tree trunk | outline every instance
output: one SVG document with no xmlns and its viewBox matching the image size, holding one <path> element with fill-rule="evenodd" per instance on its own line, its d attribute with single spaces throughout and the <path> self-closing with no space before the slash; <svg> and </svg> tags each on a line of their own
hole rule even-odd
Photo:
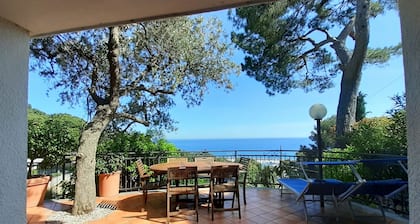
<svg viewBox="0 0 420 224">
<path fill-rule="evenodd" d="M 355 24 L 355 47 L 352 55 L 348 63 L 345 63 L 343 67 L 343 74 L 341 84 L 340 96 L 337 110 L 336 131 L 336 147 L 345 148 L 344 134 L 351 130 L 351 126 L 355 123 L 355 119 L 357 102 L 357 96 L 361 79 L 361 71 L 365 58 L 369 41 L 369 14 L 370 0 L 357 0 Z"/>
<path fill-rule="evenodd" d="M 345 147 L 345 139 L 343 139 L 344 134 L 349 132 L 351 130 L 351 126 L 355 123 L 356 119 L 355 118 L 356 113 L 357 97 L 360 81 L 361 76 L 354 68 L 350 68 L 343 72 L 343 77 L 341 81 L 341 88 L 338 107 L 337 109 L 336 126 L 336 146 L 341 148 Z M 355 79 L 345 79 L 347 77 L 351 77 Z"/>
<path fill-rule="evenodd" d="M 106 128 L 110 121 L 110 110 L 105 108 L 101 111 L 97 111 L 92 121 L 87 126 L 81 135 L 80 144 L 77 155 L 76 166 L 76 173 L 75 194 L 74 205 L 72 211 L 72 215 L 80 215 L 89 213 L 95 209 L 96 205 L 96 192 L 95 177 L 96 155 L 97 146 L 101 135 L 104 129 Z"/>
<path fill-rule="evenodd" d="M 75 197 L 72 213 L 74 215 L 88 214 L 95 209 L 96 205 L 95 169 L 96 163 L 96 151 L 99 140 L 102 133 L 112 119 L 119 105 L 119 94 L 117 90 L 120 86 L 120 66 L 118 60 L 120 54 L 119 49 L 119 27 L 110 27 L 109 31 L 108 53 L 107 57 L 109 64 L 110 87 L 109 90 L 108 98 L 102 99 L 93 91 L 90 92 L 97 105 L 95 115 L 92 120 L 81 134 L 80 144 L 77 155 L 76 174 Z M 95 85 L 92 85 L 92 89 L 94 89 Z"/>
</svg>

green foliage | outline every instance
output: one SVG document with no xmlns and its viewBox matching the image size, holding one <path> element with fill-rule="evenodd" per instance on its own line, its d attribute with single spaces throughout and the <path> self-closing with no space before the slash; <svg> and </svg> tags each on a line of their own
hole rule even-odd
<svg viewBox="0 0 420 224">
<path fill-rule="evenodd" d="M 171 152 L 175 152 L 179 151 L 176 146 L 164 139 L 159 139 L 155 142 L 152 135 L 145 134 L 138 132 L 117 132 L 115 133 L 107 133 L 103 135 L 98 146 L 98 153 L 107 153 L 111 152 L 115 153 L 119 153 L 126 152 L 124 153 L 133 152 L 140 153 L 149 152 L 162 151 Z"/>
<path fill-rule="evenodd" d="M 393 163 L 358 163 L 356 166 L 357 171 L 364 179 L 371 180 L 389 179 L 396 178 L 406 179 L 407 177 L 405 171 L 401 168 L 399 164 Z M 382 158 L 388 156 L 380 153 L 377 154 L 361 153 L 362 150 L 351 145 L 344 149 L 333 149 L 329 151 L 324 153 L 325 160 L 345 160 L 375 159 Z M 348 166 L 325 166 L 324 171 L 324 175 L 327 177 L 334 178 L 347 181 L 354 181 L 356 180 L 352 172 Z"/>
<path fill-rule="evenodd" d="M 394 149 L 396 154 L 405 155 L 407 154 L 407 148 L 408 150 L 407 141 L 407 124 L 406 105 L 405 94 L 403 95 L 397 95 L 391 98 L 394 102 L 394 107 L 387 112 L 391 117 L 391 124 L 387 128 L 387 136 L 389 140 L 388 143 L 388 148 Z"/>
<path fill-rule="evenodd" d="M 333 148 L 335 146 L 336 138 L 336 116 L 331 116 L 321 121 L 321 132 L 322 140 L 324 148 L 325 149 Z M 316 126 L 315 126 L 313 132 L 312 130 L 309 137 L 316 145 L 317 139 Z"/>
<path fill-rule="evenodd" d="M 394 55 L 401 55 L 402 53 L 402 46 L 403 45 L 399 44 L 398 45 L 389 47 L 378 48 L 374 48 L 368 49 L 366 56 L 365 63 L 378 65 L 383 64 L 389 61 L 390 57 Z"/>
<path fill-rule="evenodd" d="M 230 17 L 233 21 L 236 27 L 243 32 L 232 33 L 232 41 L 241 49 L 245 52 L 245 62 L 242 66 L 242 70 L 249 76 L 254 78 L 265 85 L 267 93 L 271 95 L 278 93 L 286 93 L 295 88 L 316 89 L 322 91 L 328 88 L 332 87 L 331 78 L 335 76 L 335 72 L 331 71 L 325 76 L 318 76 L 317 71 L 329 71 L 332 67 L 327 69 L 326 65 L 332 62 L 333 58 L 330 52 L 320 49 L 311 53 L 304 53 L 309 48 L 304 48 L 305 40 L 301 39 L 308 30 L 308 26 L 314 26 L 309 24 L 312 18 L 308 15 L 318 15 L 309 13 L 310 11 L 309 7 L 305 7 L 301 1 L 294 1 L 292 2 L 279 2 L 236 9 L 235 14 L 231 12 Z M 313 59 L 312 63 L 304 63 L 307 54 L 309 58 Z M 300 8 L 305 10 L 298 10 Z"/>
<path fill-rule="evenodd" d="M 147 157 L 147 153 L 158 152 L 156 151 L 169 152 L 177 152 L 179 151 L 176 146 L 164 139 L 160 139 L 153 141 L 154 136 L 137 132 L 115 132 L 111 133 L 109 132 L 104 133 L 98 146 L 96 164 L 96 173 L 106 173 L 124 169 L 133 174 L 133 175 L 137 175 L 137 168 L 135 163 L 129 164 L 124 164 L 123 155 L 127 155 L 129 153 L 133 153 L 142 154 Z"/>
<path fill-rule="evenodd" d="M 169 142 L 165 139 L 159 139 L 156 143 L 157 147 L 159 151 L 178 152 L 179 150 L 175 145 Z"/>
<path fill-rule="evenodd" d="M 358 96 L 357 97 L 356 114 L 356 122 L 361 120 L 366 117 L 367 114 L 366 109 L 366 104 L 365 97 L 368 95 L 361 93 L 363 92 L 359 92 Z"/>
<path fill-rule="evenodd" d="M 353 160 L 378 158 L 378 156 L 392 155 L 407 156 L 407 143 L 406 136 L 407 124 L 406 126 L 405 96 L 396 95 L 392 98 L 395 105 L 388 113 L 391 117 L 366 118 L 360 121 L 353 127 L 353 131 L 348 134 L 349 144 L 344 150 L 340 150 L 334 149 L 324 153 L 324 158 L 334 160 Z M 357 168 L 362 177 L 368 179 L 407 178 L 405 173 L 398 164 L 359 164 Z M 332 177 L 345 180 L 349 180 L 351 172 L 345 168 L 338 168 L 326 167 L 325 173 L 330 173 Z"/>
<path fill-rule="evenodd" d="M 332 178 L 341 180 L 346 181 L 356 181 L 352 171 L 349 166 L 324 166 L 323 170 L 324 172 L 324 176 L 327 178 Z M 338 161 L 342 160 L 344 161 L 360 159 L 359 157 L 355 157 L 354 151 L 352 147 L 348 147 L 345 149 L 331 149 L 323 153 L 324 159 L 324 160 L 329 161 Z"/>
<path fill-rule="evenodd" d="M 282 160 L 281 162 L 280 160 L 280 165 L 276 167 L 276 172 L 279 177 L 286 178 L 293 178 L 301 177 L 303 176 L 301 170 L 300 166 L 295 162 L 297 161 L 286 160 Z"/>
<path fill-rule="evenodd" d="M 63 163 L 64 155 L 67 153 L 76 151 L 79 144 L 80 133 L 85 123 L 82 119 L 66 114 L 55 114 L 49 115 L 36 109 L 28 108 L 28 158 L 32 161 L 37 158 L 44 158 L 43 162 L 41 163 L 41 167 L 48 168 Z M 28 174 L 29 176 L 31 171 L 30 170 Z"/>
<path fill-rule="evenodd" d="M 318 153 L 316 145 L 311 145 L 311 147 L 304 146 L 300 146 L 300 148 L 298 152 L 296 154 L 297 158 L 297 162 L 304 161 L 313 161 L 318 157 Z"/>
<path fill-rule="evenodd" d="M 395 155 L 402 156 L 407 155 L 407 144 L 406 133 L 407 127 L 406 122 L 405 99 L 405 95 L 397 95 L 391 98 L 394 102 L 394 107 L 387 112 L 390 116 L 385 117 L 365 118 L 358 122 L 353 126 L 353 130 L 346 135 L 348 146 L 344 149 L 332 149 L 325 151 L 323 155 L 325 160 L 353 160 L 379 158 L 386 155 Z M 398 165 L 382 164 L 359 164 L 357 168 L 362 177 L 369 179 L 403 178 L 407 178 L 404 172 Z M 354 181 L 351 172 L 347 167 L 337 167 L 327 166 L 324 170 L 324 175 L 343 180 Z"/>
<path fill-rule="evenodd" d="M 121 171 L 124 166 L 125 168 L 125 163 L 124 156 L 123 154 L 113 153 L 109 153 L 105 154 L 101 154 L 97 155 L 96 160 L 96 173 L 99 174 L 103 173 L 108 174 L 119 171 Z"/>
<path fill-rule="evenodd" d="M 260 179 L 260 178 L 259 174 L 260 176 L 261 166 L 262 168 L 261 163 L 258 162 L 252 159 L 251 159 L 248 166 L 248 171 L 247 182 L 251 184 L 252 183 L 258 183 Z"/>
<path fill-rule="evenodd" d="M 354 147 L 356 153 L 383 154 L 393 154 L 393 150 L 386 146 L 388 142 L 387 135 L 387 128 L 391 123 L 390 119 L 386 117 L 380 117 L 376 118 L 366 118 L 358 122 L 353 128 L 354 128 L 352 132 L 348 134 L 350 145 Z"/>
<path fill-rule="evenodd" d="M 276 171 L 276 167 L 268 166 L 263 166 L 260 171 L 259 174 L 259 179 L 260 179 L 259 183 L 263 183 L 261 184 L 265 187 L 269 187 L 274 186 L 272 185 L 276 183 L 275 182 L 277 175 Z"/>
<path fill-rule="evenodd" d="M 69 199 L 73 200 L 75 195 L 75 184 L 74 177 L 72 176 L 71 180 L 64 180 L 59 183 L 59 186 L 61 186 L 61 194 L 63 198 Z"/>
</svg>

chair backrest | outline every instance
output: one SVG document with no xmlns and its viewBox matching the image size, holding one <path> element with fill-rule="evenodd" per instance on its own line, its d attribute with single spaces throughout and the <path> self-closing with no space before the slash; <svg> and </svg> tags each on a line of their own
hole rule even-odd
<svg viewBox="0 0 420 224">
<path fill-rule="evenodd" d="M 211 169 L 211 178 L 214 179 L 233 178 L 237 179 L 239 174 L 239 166 L 237 165 L 231 165 L 227 166 L 212 166 Z"/>
<path fill-rule="evenodd" d="M 145 169 L 144 164 L 143 164 L 141 159 L 138 159 L 136 162 L 138 172 L 139 172 L 140 177 L 145 177 L 143 176 L 147 175 L 147 173 Z"/>
<path fill-rule="evenodd" d="M 243 165 L 243 167 L 241 167 L 241 170 L 247 171 L 248 169 L 249 164 L 250 160 L 250 158 L 244 157 L 240 157 L 239 163 Z"/>
<path fill-rule="evenodd" d="M 198 174 L 197 171 L 197 167 L 195 166 L 190 166 L 188 167 L 172 167 L 168 168 L 167 177 L 168 182 L 174 180 L 182 180 L 193 179 L 197 179 Z"/>
<path fill-rule="evenodd" d="M 188 162 L 188 158 L 184 157 L 177 157 L 173 158 L 167 158 L 167 161 L 168 163 L 173 162 Z"/>
<path fill-rule="evenodd" d="M 207 162 L 211 163 L 214 162 L 214 157 L 195 157 L 194 160 L 196 162 Z"/>
</svg>

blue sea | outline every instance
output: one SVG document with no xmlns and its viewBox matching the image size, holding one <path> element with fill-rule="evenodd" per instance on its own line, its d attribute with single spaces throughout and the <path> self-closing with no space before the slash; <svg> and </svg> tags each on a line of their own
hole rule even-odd
<svg viewBox="0 0 420 224">
<path fill-rule="evenodd" d="M 309 138 L 305 137 L 306 138 L 247 138 L 225 139 L 169 139 L 168 141 L 172 143 L 180 149 L 184 151 L 193 151 L 234 150 L 295 150 L 299 150 L 301 145 L 308 145 L 313 143 Z"/>
</svg>

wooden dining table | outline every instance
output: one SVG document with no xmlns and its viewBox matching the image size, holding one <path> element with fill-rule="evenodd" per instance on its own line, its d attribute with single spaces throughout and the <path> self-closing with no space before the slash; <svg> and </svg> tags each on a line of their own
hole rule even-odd
<svg viewBox="0 0 420 224">
<path fill-rule="evenodd" d="M 240 170 L 243 166 L 243 164 L 239 163 L 231 162 L 227 162 L 205 161 L 196 161 L 192 162 L 178 161 L 172 161 L 174 162 L 169 162 L 154 164 L 149 167 L 155 174 L 159 176 L 161 175 L 165 175 L 167 174 L 168 168 L 175 167 L 183 167 L 196 166 L 197 168 L 197 172 L 199 173 L 203 173 L 210 174 L 212 165 L 213 166 L 226 166 L 235 165 L 239 166 Z M 218 207 L 223 207 L 224 205 L 224 200 L 219 200 L 215 206 Z"/>
<path fill-rule="evenodd" d="M 223 166 L 238 165 L 240 169 L 243 165 L 239 163 L 231 162 L 218 162 L 214 161 L 214 162 L 205 161 L 185 162 L 181 162 L 175 161 L 177 162 L 168 162 L 156 164 L 154 164 L 149 167 L 154 173 L 159 175 L 168 173 L 167 172 L 168 168 L 173 167 L 183 167 L 196 166 L 197 168 L 198 173 L 210 173 L 212 165 L 213 166 Z"/>
</svg>

